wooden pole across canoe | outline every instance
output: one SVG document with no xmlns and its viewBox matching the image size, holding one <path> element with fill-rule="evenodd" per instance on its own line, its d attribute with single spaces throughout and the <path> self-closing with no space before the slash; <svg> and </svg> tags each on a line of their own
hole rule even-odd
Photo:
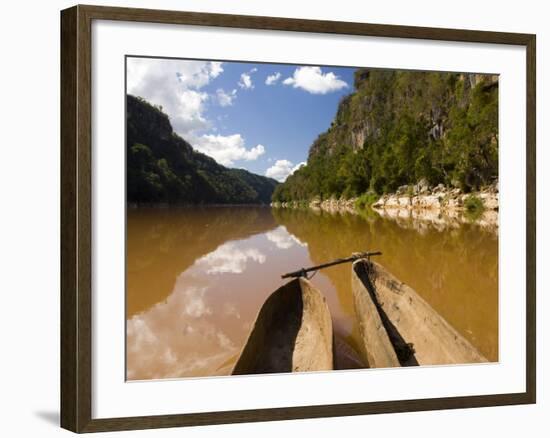
<svg viewBox="0 0 550 438">
<path fill-rule="evenodd" d="M 307 268 L 303 268 L 299 270 L 292 272 L 283 274 L 280 278 L 292 278 L 307 277 L 307 273 L 328 267 L 349 262 L 353 262 L 360 259 L 368 259 L 372 256 L 382 255 L 382 252 L 378 251 L 373 252 L 363 252 L 353 253 L 351 257 L 337 259 L 333 261 Z"/>
</svg>

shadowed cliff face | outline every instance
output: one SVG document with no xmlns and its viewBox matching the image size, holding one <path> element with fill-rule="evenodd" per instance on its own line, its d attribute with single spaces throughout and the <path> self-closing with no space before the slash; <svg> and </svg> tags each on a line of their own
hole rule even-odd
<svg viewBox="0 0 550 438">
<path fill-rule="evenodd" d="M 160 109 L 148 103 L 143 99 L 127 95 L 127 198 L 130 203 L 204 204 L 269 204 L 274 188 L 278 184 L 276 180 L 252 173 L 242 169 L 229 169 L 219 164 L 212 158 L 194 150 L 192 146 L 173 131 L 168 116 Z"/>
</svg>

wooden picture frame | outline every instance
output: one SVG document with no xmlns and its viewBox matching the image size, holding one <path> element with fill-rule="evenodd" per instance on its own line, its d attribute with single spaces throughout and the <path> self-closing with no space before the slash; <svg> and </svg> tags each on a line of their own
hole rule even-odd
<svg viewBox="0 0 550 438">
<path fill-rule="evenodd" d="M 536 259 L 535 236 L 536 230 L 535 101 L 536 83 L 535 73 L 536 35 L 525 34 L 340 22 L 158 10 L 119 8 L 80 5 L 61 11 L 61 426 L 75 432 L 89 432 L 264 421 L 357 415 L 536 403 Z M 92 419 L 92 254 L 92 158 L 91 154 L 92 112 L 91 72 L 92 68 L 91 29 L 93 20 L 106 20 L 301 32 L 461 42 L 469 42 L 524 46 L 526 50 L 526 143 L 527 147 L 526 240 L 526 391 L 521 393 L 325 405 L 137 417 Z"/>
</svg>

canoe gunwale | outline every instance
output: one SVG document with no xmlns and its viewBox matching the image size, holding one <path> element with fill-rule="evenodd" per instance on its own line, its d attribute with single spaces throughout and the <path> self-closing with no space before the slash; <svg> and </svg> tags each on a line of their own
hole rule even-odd
<svg viewBox="0 0 550 438">
<path fill-rule="evenodd" d="M 268 297 L 261 307 L 246 341 L 232 370 L 232 375 L 332 370 L 334 365 L 332 321 L 325 296 L 306 279 L 297 277 L 279 288 Z"/>
<path fill-rule="evenodd" d="M 361 259 L 352 264 L 352 279 L 356 279 L 364 288 L 353 287 L 354 302 L 357 295 L 368 293 L 376 304 L 394 347 L 400 358 L 401 364 L 405 366 L 416 365 L 432 365 L 478 363 L 489 362 L 486 358 L 467 340 L 458 332 L 415 291 L 395 277 L 380 264 L 366 259 Z"/>
<path fill-rule="evenodd" d="M 395 325 L 388 316 L 381 302 L 375 286 L 376 272 L 374 265 L 370 263 L 370 260 L 365 259 L 364 263 L 354 263 L 352 266 L 354 273 L 362 284 L 365 290 L 370 297 L 379 315 L 381 321 L 396 354 L 400 366 L 417 366 L 419 364 L 415 356 L 414 344 L 405 340 Z"/>
</svg>

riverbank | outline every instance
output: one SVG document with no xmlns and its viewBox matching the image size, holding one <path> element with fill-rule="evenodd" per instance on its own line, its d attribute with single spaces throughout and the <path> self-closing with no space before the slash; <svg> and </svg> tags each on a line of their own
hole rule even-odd
<svg viewBox="0 0 550 438">
<path fill-rule="evenodd" d="M 477 192 L 464 193 L 458 188 L 452 188 L 446 187 L 441 184 L 435 187 L 430 187 L 426 184 L 420 183 L 415 186 L 403 186 L 396 193 L 382 196 L 379 200 L 372 204 L 372 209 L 383 217 L 399 220 L 411 220 L 418 223 L 428 223 L 436 228 L 441 229 L 454 225 L 458 226 L 464 223 L 475 223 L 483 228 L 498 231 L 498 214 L 499 204 L 498 181 Z"/>
<path fill-rule="evenodd" d="M 436 210 L 450 212 L 469 210 L 498 211 L 499 204 L 498 189 L 498 181 L 493 184 L 488 186 L 477 192 L 468 193 L 464 193 L 458 188 L 452 188 L 446 187 L 441 184 L 435 187 L 430 187 L 426 184 L 420 183 L 414 186 L 405 186 L 401 187 L 393 194 L 383 195 L 380 199 L 371 205 L 374 210 L 387 209 L 430 210 Z"/>
<path fill-rule="evenodd" d="M 498 181 L 476 192 L 464 193 L 458 188 L 446 187 L 441 184 L 431 188 L 424 180 L 413 186 L 402 186 L 395 193 L 383 195 L 371 204 L 370 208 L 381 216 L 403 222 L 409 220 L 413 222 L 430 225 L 440 229 L 465 223 L 474 223 L 489 229 L 498 229 L 498 214 L 499 202 Z M 362 209 L 358 207 L 359 198 L 331 198 L 322 201 L 318 199 L 310 201 L 295 201 L 271 204 L 277 208 L 305 208 L 332 213 L 346 212 L 356 214 Z"/>
</svg>

